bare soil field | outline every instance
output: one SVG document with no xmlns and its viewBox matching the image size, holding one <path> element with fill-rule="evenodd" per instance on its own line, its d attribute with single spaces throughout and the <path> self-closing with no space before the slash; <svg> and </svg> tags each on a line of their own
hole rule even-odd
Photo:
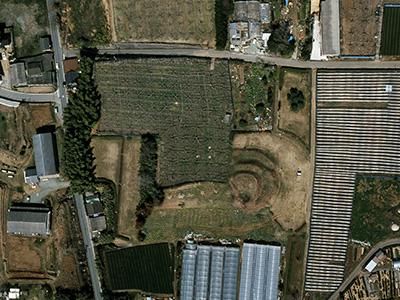
<svg viewBox="0 0 400 300">
<path fill-rule="evenodd" d="M 140 150 L 141 142 L 140 137 L 135 137 L 133 138 L 125 139 L 123 144 L 121 177 L 119 193 L 118 223 L 117 225 L 118 233 L 125 236 L 128 236 L 132 239 L 137 236 L 135 226 L 136 215 L 135 217 L 136 207 L 140 200 L 139 185 L 139 179 L 138 175 L 139 167 Z"/>
<path fill-rule="evenodd" d="M 283 131 L 292 134 L 303 142 L 308 149 L 310 145 L 310 125 L 311 103 L 311 73 L 307 70 L 295 70 L 283 68 L 280 72 L 283 72 L 281 87 L 278 100 L 280 104 L 278 112 L 278 128 Z M 305 98 L 305 106 L 300 111 L 296 112 L 291 110 L 291 106 L 287 96 L 291 88 L 296 88 L 301 91 L 302 91 Z"/>
<path fill-rule="evenodd" d="M 125 138 L 118 136 L 95 136 L 92 140 L 92 145 L 94 148 L 94 154 L 96 158 L 96 177 L 111 180 L 117 188 L 118 216 L 117 230 L 119 234 L 129 237 L 133 239 L 136 237 L 135 220 L 136 207 L 140 199 L 139 190 L 139 180 L 138 176 L 140 149 L 140 137 Z"/>
<path fill-rule="evenodd" d="M 137 0 L 133 2 L 128 0 L 113 0 L 113 8 L 114 16 L 115 28 L 118 42 L 170 42 L 196 44 L 201 44 L 210 47 L 214 47 L 215 43 L 214 5 L 214 0 L 179 0 L 173 1 L 141 0 Z"/>
<path fill-rule="evenodd" d="M 13 274 L 11 277 L 16 273 L 21 272 L 38 273 L 45 274 L 45 264 L 42 260 L 43 257 L 46 256 L 46 248 L 44 242 L 40 243 L 38 239 L 8 235 L 6 239 L 6 243 L 7 253 L 6 257 L 7 261 L 7 272 Z"/>
<path fill-rule="evenodd" d="M 310 177 L 312 173 L 309 155 L 303 144 L 295 140 L 290 136 L 283 133 L 251 133 L 249 134 L 237 134 L 234 138 L 233 143 L 234 149 L 244 149 L 242 150 L 257 149 L 262 150 L 270 156 L 275 164 L 274 169 L 275 171 L 274 178 L 279 181 L 279 189 L 274 196 L 266 199 L 265 203 L 271 211 L 275 220 L 286 230 L 290 229 L 295 230 L 301 227 L 306 221 L 306 210 L 311 194 Z M 301 176 L 297 176 L 298 169 L 302 172 Z"/>
<path fill-rule="evenodd" d="M 344 0 L 340 2 L 340 13 L 341 35 L 341 55 L 374 55 L 376 52 L 376 41 L 375 37 L 378 33 L 379 27 L 379 17 L 375 15 L 376 8 L 380 1 L 376 0 Z"/>
<path fill-rule="evenodd" d="M 96 159 L 95 163 L 96 167 L 96 175 L 98 178 L 102 178 L 110 180 L 117 186 L 118 186 L 120 178 L 121 154 L 123 139 L 122 137 L 104 137 L 96 136 L 92 138 L 92 145 Z"/>
</svg>

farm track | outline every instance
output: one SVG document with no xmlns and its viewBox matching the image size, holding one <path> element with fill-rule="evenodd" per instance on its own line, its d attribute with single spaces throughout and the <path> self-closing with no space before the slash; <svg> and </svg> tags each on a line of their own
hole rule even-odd
<svg viewBox="0 0 400 300">
<path fill-rule="evenodd" d="M 343 279 L 350 228 L 355 181 L 357 174 L 383 174 L 394 175 L 400 173 L 400 151 L 400 82 L 397 72 L 380 70 L 375 72 L 365 71 L 354 72 L 350 71 L 324 72 L 320 71 L 317 75 L 316 153 L 315 158 L 315 169 L 310 227 L 310 234 L 306 272 L 305 290 L 309 292 L 333 292 L 339 287 Z M 389 102 L 386 109 L 367 108 L 328 108 L 321 103 L 330 101 L 340 101 L 347 103 L 354 101 L 375 102 Z"/>
</svg>

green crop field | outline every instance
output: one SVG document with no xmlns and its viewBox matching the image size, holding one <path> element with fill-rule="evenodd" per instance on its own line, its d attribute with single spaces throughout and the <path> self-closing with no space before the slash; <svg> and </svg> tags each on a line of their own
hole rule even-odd
<svg viewBox="0 0 400 300">
<path fill-rule="evenodd" d="M 370 242 L 372 245 L 382 240 L 393 237 L 398 236 L 398 233 L 392 232 L 390 227 L 394 223 L 400 224 L 400 214 L 397 212 L 400 207 L 400 177 L 394 177 L 382 178 L 380 177 L 359 177 L 356 181 L 356 190 L 353 205 L 351 232 L 352 239 Z"/>
<path fill-rule="evenodd" d="M 174 268 L 174 260 L 175 254 L 174 245 L 166 243 L 160 243 L 158 244 L 144 245 L 109 251 L 105 253 L 105 267 L 107 282 L 111 291 L 135 290 L 155 294 L 164 294 L 168 295 L 173 294 Z"/>
<path fill-rule="evenodd" d="M 400 55 L 400 4 L 387 4 L 384 8 L 383 23 L 382 32 L 381 55 Z"/>
<path fill-rule="evenodd" d="M 158 181 L 161 186 L 171 186 L 187 182 L 206 181 L 227 181 L 231 159 L 230 118 L 232 111 L 231 90 L 228 65 L 227 61 L 217 61 L 213 64 L 210 60 L 181 58 L 136 58 L 138 59 L 104 60 L 96 62 L 95 75 L 102 98 L 102 113 L 98 128 L 99 134 L 120 135 L 127 135 L 151 133 L 159 135 L 158 146 Z"/>
</svg>

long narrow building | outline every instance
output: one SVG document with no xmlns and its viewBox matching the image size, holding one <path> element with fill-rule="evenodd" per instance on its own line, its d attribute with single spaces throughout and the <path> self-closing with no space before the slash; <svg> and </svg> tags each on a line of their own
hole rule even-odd
<svg viewBox="0 0 400 300">
<path fill-rule="evenodd" d="M 343 280 L 346 255 L 349 237 L 356 174 L 400 174 L 400 72 L 394 70 L 376 71 L 344 71 L 319 71 L 317 77 L 316 155 L 310 230 L 310 236 L 306 269 L 305 291 L 332 292 L 337 289 Z"/>
</svg>

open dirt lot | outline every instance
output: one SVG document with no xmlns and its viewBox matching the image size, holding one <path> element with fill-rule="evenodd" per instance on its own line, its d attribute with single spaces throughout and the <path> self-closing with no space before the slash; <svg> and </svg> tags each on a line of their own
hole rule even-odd
<svg viewBox="0 0 400 300">
<path fill-rule="evenodd" d="M 13 30 L 15 45 L 17 49 L 17 56 L 24 56 L 40 53 L 39 43 L 38 39 L 40 35 L 47 34 L 48 29 L 47 26 L 47 13 L 46 2 L 41 0 L 34 0 L 30 1 L 24 0 L 2 0 L 0 8 L 0 22 L 6 22 L 7 26 L 14 26 Z"/>
<path fill-rule="evenodd" d="M 233 143 L 234 149 L 260 149 L 269 155 L 275 163 L 276 176 L 279 181 L 279 189 L 275 195 L 267 200 L 266 203 L 270 208 L 275 220 L 286 230 L 292 229 L 295 230 L 301 227 L 306 221 L 306 210 L 311 194 L 310 177 L 312 173 L 309 154 L 303 145 L 284 133 L 261 133 L 239 134 L 234 137 Z M 297 176 L 298 169 L 302 172 L 302 176 Z"/>
<path fill-rule="evenodd" d="M 117 200 L 119 205 L 118 210 L 118 221 L 117 228 L 119 234 L 132 238 L 136 238 L 135 219 L 135 215 L 136 207 L 140 197 L 139 192 L 139 183 L 138 176 L 140 149 L 140 137 L 124 138 L 116 136 L 97 136 L 92 139 L 92 144 L 94 148 L 94 152 L 96 159 L 96 173 L 97 177 L 111 180 L 117 188 Z"/>
<path fill-rule="evenodd" d="M 344 0 L 340 2 L 340 13 L 341 35 L 341 55 L 374 55 L 376 52 L 376 41 L 375 37 L 378 33 L 379 27 L 379 17 L 374 14 L 379 1 L 377 0 Z"/>
<path fill-rule="evenodd" d="M 278 128 L 287 133 L 292 134 L 303 142 L 308 149 L 310 145 L 310 127 L 311 93 L 310 87 L 311 85 L 311 73 L 307 70 L 302 71 L 298 70 L 284 69 L 280 69 L 283 73 L 281 87 L 279 94 L 280 108 L 278 111 Z M 302 91 L 306 102 L 304 107 L 300 111 L 296 112 L 292 111 L 290 105 L 287 95 L 292 87 Z"/>
<path fill-rule="evenodd" d="M 137 0 L 133 2 L 128 0 L 113 0 L 113 10 L 114 14 L 113 18 L 118 42 L 171 42 L 195 44 L 202 44 L 213 48 L 215 44 L 214 13 L 214 0 L 179 0 L 173 1 L 141 0 Z"/>
<path fill-rule="evenodd" d="M 7 271 L 12 274 L 11 277 L 17 276 L 17 272 L 24 272 L 44 274 L 45 272 L 45 264 L 43 259 L 46 255 L 46 248 L 44 242 L 39 242 L 39 239 L 15 236 L 8 235 L 6 240 L 7 254 L 6 258 L 7 260 Z"/>
</svg>

